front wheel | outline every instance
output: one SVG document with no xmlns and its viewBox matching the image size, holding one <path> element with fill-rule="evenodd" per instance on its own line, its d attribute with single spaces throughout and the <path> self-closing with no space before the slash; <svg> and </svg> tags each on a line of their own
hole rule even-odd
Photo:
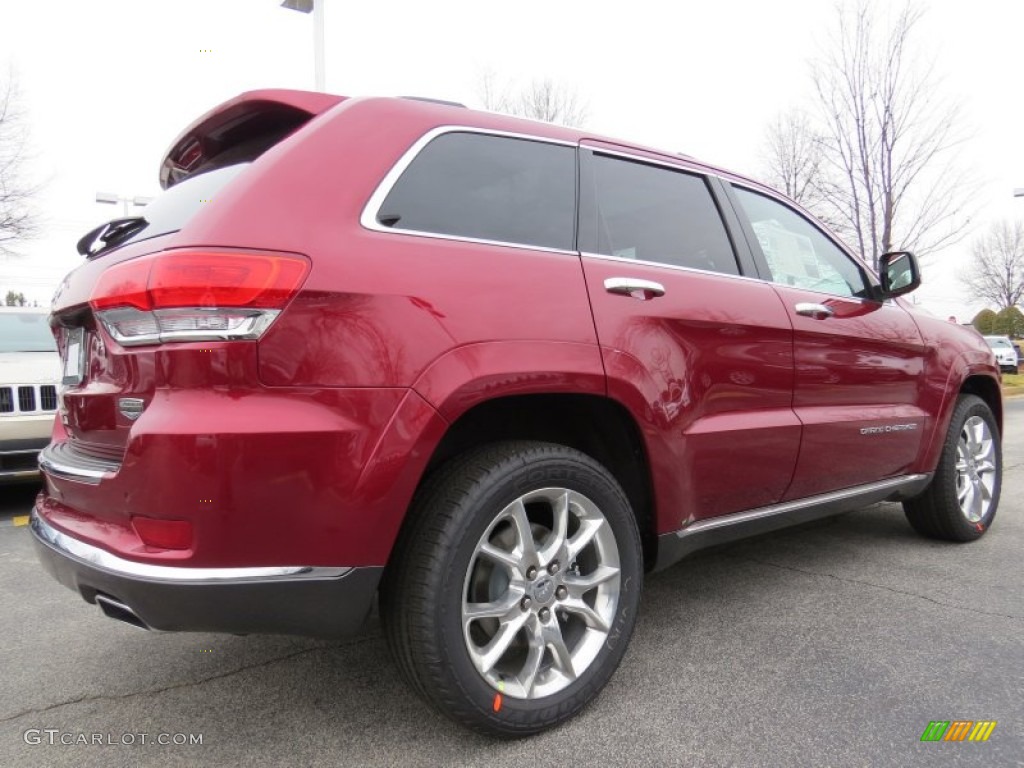
<svg viewBox="0 0 1024 768">
<path fill-rule="evenodd" d="M 963 542 L 977 540 L 991 526 L 997 510 L 1001 487 L 1002 464 L 999 430 L 991 410 L 981 398 L 973 395 L 962 395 L 956 404 L 935 475 L 926 491 L 918 497 L 904 502 L 905 513 L 912 527 L 921 534 L 934 538 Z"/>
<path fill-rule="evenodd" d="M 602 688 L 620 663 L 635 623 L 642 581 L 642 556 L 638 531 L 628 500 L 611 473 L 588 456 L 566 447 L 536 442 L 508 442 L 484 447 L 459 458 L 437 472 L 417 496 L 410 527 L 404 531 L 382 590 L 382 616 L 389 643 L 407 680 L 433 705 L 454 720 L 484 733 L 507 737 L 536 733 L 573 717 Z"/>
</svg>

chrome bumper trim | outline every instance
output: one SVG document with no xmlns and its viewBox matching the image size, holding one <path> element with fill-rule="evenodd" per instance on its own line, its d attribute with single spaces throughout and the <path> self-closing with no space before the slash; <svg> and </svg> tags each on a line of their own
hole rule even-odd
<svg viewBox="0 0 1024 768">
<path fill-rule="evenodd" d="M 353 569 L 348 567 L 278 566 L 219 568 L 153 565 L 127 560 L 74 538 L 54 528 L 33 509 L 30 518 L 30 529 L 40 540 L 62 554 L 113 574 L 175 584 L 220 583 L 233 583 L 254 581 L 339 578 Z"/>
<path fill-rule="evenodd" d="M 83 456 L 72 449 L 67 442 L 61 443 L 50 443 L 39 453 L 39 465 L 41 470 L 51 476 L 72 481 L 97 485 L 103 480 L 114 476 L 120 469 L 121 464 L 118 462 Z"/>
</svg>

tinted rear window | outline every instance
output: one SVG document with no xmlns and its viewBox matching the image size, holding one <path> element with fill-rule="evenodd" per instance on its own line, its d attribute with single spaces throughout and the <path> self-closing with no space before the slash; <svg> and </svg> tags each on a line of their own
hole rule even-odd
<svg viewBox="0 0 1024 768">
<path fill-rule="evenodd" d="M 739 270 L 732 246 L 719 212 L 703 177 L 672 169 L 614 157 L 595 155 L 593 162 L 594 207 L 585 206 L 581 213 L 581 249 L 587 252 L 729 274 L 738 274 Z"/>
<path fill-rule="evenodd" d="M 107 241 L 107 247 L 95 253 L 131 242 L 148 239 L 180 230 L 203 206 L 211 201 L 217 193 L 248 166 L 246 162 L 209 171 L 184 180 L 159 195 L 150 203 L 135 214 L 143 219 L 144 223 L 138 227 L 132 227 L 127 237 L 116 237 Z"/>
<path fill-rule="evenodd" d="M 377 223 L 397 229 L 570 250 L 574 244 L 575 183 L 575 148 L 527 140 L 470 133 L 449 133 L 435 138 L 418 154 L 393 187 L 377 214 Z"/>
</svg>

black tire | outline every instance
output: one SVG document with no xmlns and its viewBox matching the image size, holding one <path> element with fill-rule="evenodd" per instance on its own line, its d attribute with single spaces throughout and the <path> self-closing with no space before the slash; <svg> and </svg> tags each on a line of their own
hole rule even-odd
<svg viewBox="0 0 1024 768">
<path fill-rule="evenodd" d="M 549 443 L 519 441 L 496 443 L 473 450 L 447 463 L 431 476 L 417 494 L 381 587 L 381 617 L 388 644 L 403 675 L 421 697 L 451 719 L 484 734 L 508 738 L 532 734 L 560 724 L 575 715 L 600 692 L 620 663 L 632 634 L 639 604 L 643 571 L 641 544 L 636 522 L 625 494 L 609 472 L 591 458 L 575 450 Z M 553 581 L 544 568 L 529 581 L 509 566 L 505 595 L 518 599 L 511 589 L 521 583 L 533 597 L 530 628 L 558 624 L 558 638 L 566 631 L 563 652 L 572 644 L 570 632 L 576 632 L 578 650 L 586 637 L 588 654 L 597 652 L 573 681 L 557 662 L 550 647 L 538 640 L 540 629 L 516 629 L 516 640 L 522 644 L 532 639 L 540 647 L 541 671 L 529 679 L 530 691 L 543 676 L 567 687 L 535 698 L 500 695 L 505 683 L 499 680 L 500 690 L 474 664 L 463 628 L 464 600 L 468 601 L 483 557 L 478 547 L 498 530 L 519 531 L 502 512 L 527 495 L 531 535 L 542 535 L 539 545 L 557 538 L 539 522 L 530 495 L 547 488 L 565 489 L 565 508 L 573 508 L 568 500 L 583 497 L 597 507 L 614 539 L 614 549 L 602 522 L 592 540 L 609 551 L 617 550 L 619 569 L 616 600 L 602 603 L 607 629 L 597 632 L 569 627 L 577 619 L 558 602 L 567 594 L 560 585 L 552 597 Z M 580 578 L 581 566 L 565 563 L 564 582 Z M 594 542 L 579 552 L 580 562 L 598 551 Z M 561 537 L 568 547 L 576 534 Z M 541 605 L 552 608 L 545 616 Z M 548 567 L 560 567 L 554 559 Z"/>
<path fill-rule="evenodd" d="M 981 537 L 991 526 L 997 511 L 1001 488 L 1002 462 L 999 430 L 990 408 L 981 398 L 973 395 L 961 395 L 955 407 L 935 474 L 927 489 L 920 496 L 903 502 L 905 513 L 910 524 L 917 532 L 927 537 L 957 542 L 973 541 Z M 982 419 L 991 436 L 994 484 L 987 509 L 977 520 L 969 520 L 961 505 L 958 495 L 958 452 L 965 423 L 974 418 Z"/>
</svg>

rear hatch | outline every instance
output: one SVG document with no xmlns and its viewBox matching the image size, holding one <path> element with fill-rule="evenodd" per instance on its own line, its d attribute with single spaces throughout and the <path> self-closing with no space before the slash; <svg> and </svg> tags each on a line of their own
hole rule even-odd
<svg viewBox="0 0 1024 768">
<path fill-rule="evenodd" d="M 209 112 L 187 128 L 172 144 L 160 166 L 161 193 L 138 216 L 112 220 L 87 233 L 77 244 L 86 262 L 67 276 L 55 296 L 52 321 L 63 365 L 60 418 L 49 454 L 76 468 L 90 468 L 100 474 L 118 470 L 136 420 L 160 387 L 210 384 L 211 347 L 229 340 L 258 338 L 305 276 L 308 264 L 292 255 L 242 252 L 183 243 L 179 233 L 198 212 L 216 205 L 216 196 L 244 178 L 246 170 L 260 155 L 324 111 L 342 101 L 342 97 L 295 91 L 258 91 L 240 95 Z"/>
</svg>

